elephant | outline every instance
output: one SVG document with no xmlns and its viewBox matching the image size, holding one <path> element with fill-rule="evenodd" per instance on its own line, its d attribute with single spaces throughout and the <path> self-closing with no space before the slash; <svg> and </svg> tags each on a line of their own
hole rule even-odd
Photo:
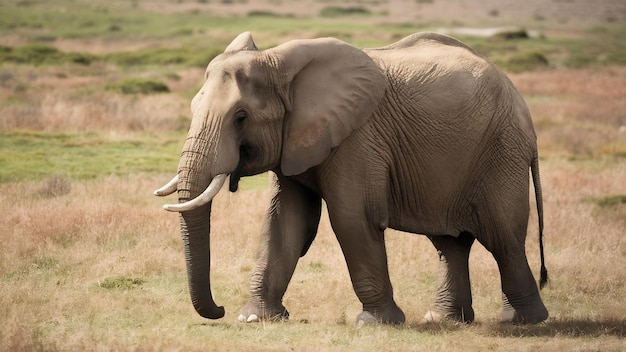
<svg viewBox="0 0 626 352">
<path fill-rule="evenodd" d="M 449 320 L 470 323 L 474 320 L 468 265 L 469 251 L 476 238 L 493 256 L 499 268 L 503 301 L 501 321 L 516 324 L 532 324 L 546 320 L 549 314 L 538 292 L 548 281 L 543 245 L 543 211 L 536 135 L 526 103 L 507 76 L 481 55 L 455 38 L 435 33 L 416 33 L 381 48 L 361 49 L 334 38 L 298 39 L 259 51 L 249 31 L 237 36 L 223 52 L 209 62 L 202 86 L 191 102 L 192 120 L 182 151 L 176 176 L 154 194 L 161 197 L 177 192 L 178 203 L 164 205 L 165 209 L 179 213 L 191 300 L 198 314 L 209 319 L 223 318 L 225 309 L 214 302 L 210 284 L 210 215 L 213 198 L 229 178 L 229 190 L 236 193 L 240 178 L 270 171 L 276 179 L 272 198 L 263 224 L 256 263 L 250 281 L 250 297 L 237 318 L 242 322 L 272 321 L 289 319 L 282 300 L 299 258 L 305 255 L 316 236 L 324 200 L 332 228 L 342 250 L 354 290 L 363 307 L 356 319 L 357 324 L 403 324 L 407 318 L 394 300 L 385 247 L 385 228 L 426 235 L 438 251 L 440 278 L 434 304 L 425 315 L 425 321 Z M 534 184 L 538 217 L 541 267 L 539 289 L 528 263 L 525 246 L 530 207 L 530 178 Z"/>
</svg>

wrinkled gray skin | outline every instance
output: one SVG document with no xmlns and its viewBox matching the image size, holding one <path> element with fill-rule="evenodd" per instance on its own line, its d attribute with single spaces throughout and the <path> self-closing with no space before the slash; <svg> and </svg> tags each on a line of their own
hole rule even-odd
<svg viewBox="0 0 626 352">
<path fill-rule="evenodd" d="M 275 191 L 263 228 L 256 266 L 251 279 L 249 301 L 242 309 L 238 320 L 246 322 L 288 318 L 282 299 L 300 256 L 304 256 L 315 237 L 324 198 L 334 231 L 344 253 L 354 289 L 363 306 L 356 323 L 403 323 L 406 317 L 394 301 L 387 264 L 383 230 L 387 228 L 427 235 L 439 253 L 441 275 L 436 301 L 424 319 L 435 322 L 446 318 L 470 323 L 474 319 L 467 258 L 475 238 L 493 254 L 500 271 L 504 305 L 501 320 L 516 323 L 538 323 L 549 317 L 524 254 L 529 210 L 529 168 L 535 184 L 541 231 L 542 216 L 536 138 L 527 106 L 508 78 L 467 46 L 449 37 L 430 33 L 415 34 L 387 47 L 362 50 L 332 38 L 291 41 L 268 50 L 258 51 L 249 33 L 243 33 L 219 56 L 208 65 L 205 83 L 192 101 L 193 119 L 179 164 L 177 192 L 181 204 L 199 195 L 217 174 L 230 174 L 230 191 L 236 191 L 239 178 L 272 170 L 277 176 Z M 214 304 L 209 281 L 209 243 L 211 202 L 180 214 L 192 303 L 201 316 L 214 319 L 224 316 L 224 309 Z M 542 285 L 547 281 L 541 241 Z"/>
</svg>

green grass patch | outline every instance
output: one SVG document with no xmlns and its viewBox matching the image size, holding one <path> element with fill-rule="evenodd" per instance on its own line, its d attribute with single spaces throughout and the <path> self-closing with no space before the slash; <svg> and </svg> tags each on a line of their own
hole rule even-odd
<svg viewBox="0 0 626 352">
<path fill-rule="evenodd" d="M 119 66 L 131 66 L 133 67 L 151 65 L 172 65 L 187 66 L 204 67 L 216 56 L 224 50 L 225 45 L 218 47 L 196 47 L 188 46 L 180 48 L 150 48 L 133 51 L 123 52 L 118 52 L 107 54 L 102 57 L 103 61 L 115 64 Z"/>
<path fill-rule="evenodd" d="M 29 44 L 29 45 L 18 47 L 14 47 L 0 46 L 0 62 L 9 62 L 13 63 L 39 65 L 48 64 L 50 65 L 66 63 L 74 63 L 86 65 L 90 64 L 95 59 L 94 55 L 83 53 L 66 53 L 59 50 L 52 46 L 39 44 Z"/>
<path fill-rule="evenodd" d="M 592 66 L 619 65 L 626 65 L 626 42 L 622 39 L 626 34 L 626 27 L 619 27 L 615 26 L 602 33 L 592 29 L 580 37 L 570 38 L 520 38 L 504 40 L 495 40 L 480 38 L 459 36 L 457 37 L 491 60 L 506 71 L 517 72 L 530 71 L 546 67 L 571 68 L 580 68 Z"/>
<path fill-rule="evenodd" d="M 270 184 L 269 173 L 257 174 L 259 175 L 249 176 L 241 178 L 239 185 L 239 189 L 244 190 L 262 190 L 268 188 Z"/>
<path fill-rule="evenodd" d="M 51 257 L 47 256 L 44 256 L 40 257 L 35 257 L 32 263 L 32 268 L 42 270 L 50 270 L 55 269 L 59 267 L 59 263 L 58 259 Z"/>
<path fill-rule="evenodd" d="M 138 173 L 159 173 L 175 170 L 184 137 L 181 131 L 165 137 L 160 135 L 137 134 L 123 138 L 115 138 L 96 132 L 76 133 L 53 133 L 22 131 L 0 133 L 0 182 L 14 182 L 31 180 L 42 180 L 55 175 L 63 175 L 71 179 L 92 179 L 112 175 L 126 175 Z M 59 186 L 52 184 L 53 188 Z"/>
<path fill-rule="evenodd" d="M 123 67 L 132 66 L 136 71 L 137 67 L 172 65 L 184 66 L 205 67 L 209 61 L 222 52 L 225 45 L 220 47 L 197 47 L 171 48 L 165 47 L 141 49 L 133 51 L 126 51 L 116 52 L 99 55 L 86 53 L 64 52 L 50 45 L 36 43 L 23 46 L 12 47 L 0 46 L 0 62 L 35 65 L 58 65 L 68 63 L 87 65 L 99 62 L 111 63 Z"/>
<path fill-rule="evenodd" d="M 137 134 L 124 138 L 112 138 L 100 133 L 93 132 L 77 133 L 53 133 L 22 131 L 0 133 L 0 183 L 24 181 L 44 181 L 39 193 L 46 197 L 56 197 L 70 193 L 72 180 L 96 179 L 110 175 L 121 176 L 140 173 L 152 173 L 175 172 L 184 138 L 184 131 L 173 133 L 165 137 L 151 134 Z M 240 190 L 264 190 L 269 186 L 268 174 L 264 173 L 259 175 L 241 178 Z"/>
</svg>

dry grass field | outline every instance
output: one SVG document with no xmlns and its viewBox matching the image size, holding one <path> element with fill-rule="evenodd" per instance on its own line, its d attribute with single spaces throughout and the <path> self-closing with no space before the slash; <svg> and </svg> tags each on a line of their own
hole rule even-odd
<svg viewBox="0 0 626 352">
<path fill-rule="evenodd" d="M 96 1 L 87 4 L 66 0 L 54 6 L 42 0 L 0 2 L 0 56 L 0 76 L 0 351 L 610 351 L 626 351 L 626 59 L 626 50 L 614 39 L 626 33 L 624 2 L 607 0 L 595 3 L 576 1 L 512 1 L 392 0 L 339 2 L 306 0 L 230 1 L 155 0 L 146 2 Z M 361 45 L 382 45 L 409 32 L 448 26 L 504 25 L 518 23 L 542 30 L 548 38 L 508 42 L 463 38 L 506 66 L 508 56 L 524 51 L 539 52 L 549 60 L 549 65 L 508 72 L 530 106 L 538 136 L 544 197 L 546 264 L 552 281 L 541 292 L 551 318 L 535 326 L 510 326 L 497 323 L 501 302 L 498 271 L 494 259 L 478 243 L 473 247 L 470 263 L 476 322 L 472 324 L 424 324 L 420 320 L 434 299 L 437 280 L 437 254 L 426 237 L 391 231 L 385 233 L 395 299 L 407 314 L 407 325 L 355 328 L 354 320 L 361 307 L 352 289 L 343 256 L 325 215 L 309 253 L 301 259 L 284 299 L 292 319 L 282 323 L 243 324 L 236 322 L 239 308 L 247 301 L 249 278 L 254 265 L 260 227 L 270 197 L 266 174 L 244 180 L 238 193 L 221 192 L 214 203 L 212 218 L 212 285 L 216 302 L 226 308 L 226 317 L 214 322 L 198 317 L 190 303 L 177 215 L 162 211 L 161 205 L 174 199 L 156 199 L 150 193 L 172 176 L 189 121 L 189 102 L 201 81 L 203 67 L 198 65 L 240 31 L 252 29 L 260 45 L 269 46 L 290 38 L 331 34 Z M 527 248 L 530 264 L 538 278 L 539 257 L 536 213 L 531 212 Z M 154 94 L 125 93 L 138 80 L 164 83 L 168 91 Z M 319 15 L 324 8 L 342 5 L 367 9 L 371 14 L 348 14 L 330 18 Z M 17 50 L 35 44 L 38 49 L 25 61 L 19 61 Z M 204 40 L 200 59 L 185 50 Z M 45 61 L 36 61 L 42 47 L 61 51 L 45 51 Z M 178 50 L 185 53 L 174 58 L 161 56 Z"/>
</svg>

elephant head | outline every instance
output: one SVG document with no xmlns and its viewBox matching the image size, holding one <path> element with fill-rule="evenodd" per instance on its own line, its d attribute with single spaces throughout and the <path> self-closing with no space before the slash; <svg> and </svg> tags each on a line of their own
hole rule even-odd
<svg viewBox="0 0 626 352">
<path fill-rule="evenodd" d="M 209 236 L 212 199 L 224 184 L 226 178 L 230 176 L 230 191 L 236 191 L 240 177 L 274 170 L 286 176 L 297 175 L 318 164 L 354 130 L 360 127 L 375 110 L 386 89 L 386 77 L 372 59 L 359 49 L 336 39 L 295 40 L 267 50 L 258 51 L 249 32 L 238 36 L 223 53 L 210 62 L 205 73 L 205 82 L 191 102 L 192 121 L 181 155 L 177 175 L 167 185 L 156 191 L 155 195 L 162 196 L 178 192 L 179 204 L 164 205 L 165 209 L 180 212 L 181 230 L 185 251 L 191 299 L 196 310 L 203 317 L 214 319 L 223 317 L 224 309 L 213 302 L 209 279 L 210 261 Z"/>
</svg>

